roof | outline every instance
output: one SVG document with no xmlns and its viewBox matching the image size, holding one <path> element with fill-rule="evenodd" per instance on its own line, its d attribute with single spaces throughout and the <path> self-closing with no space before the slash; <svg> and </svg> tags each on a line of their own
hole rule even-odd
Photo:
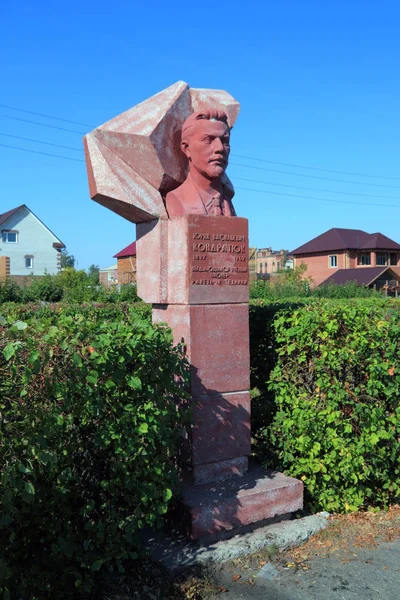
<svg viewBox="0 0 400 600">
<path fill-rule="evenodd" d="M 0 214 L 0 226 L 4 223 L 12 216 L 17 213 L 20 209 L 24 208 L 30 212 L 54 237 L 58 240 L 58 243 L 53 244 L 54 247 L 60 249 L 65 248 L 65 244 L 46 226 L 43 222 L 33 211 L 28 208 L 26 204 L 23 204 L 19 206 L 4 213 Z"/>
<path fill-rule="evenodd" d="M 376 249 L 389 250 L 400 250 L 400 245 L 394 241 L 380 233 L 376 233 L 370 234 L 364 231 L 353 229 L 333 228 L 314 238 L 310 241 L 295 249 L 291 254 L 297 255 L 350 249 L 365 250 L 372 250 Z"/>
<path fill-rule="evenodd" d="M 21 205 L 4 213 L 0 214 L 0 225 L 6 222 L 8 219 L 26 205 Z"/>
<path fill-rule="evenodd" d="M 123 249 L 115 255 L 114 254 L 114 258 L 121 258 L 131 256 L 136 256 L 136 241 L 135 241 Z"/>
<path fill-rule="evenodd" d="M 113 271 L 117 270 L 118 266 L 116 262 L 115 264 L 114 264 L 110 266 L 105 268 L 99 269 L 99 272 L 104 272 Z"/>
<path fill-rule="evenodd" d="M 338 270 L 320 284 L 320 285 L 339 284 L 344 284 L 348 282 L 354 282 L 360 286 L 367 286 L 371 284 L 386 271 L 392 271 L 400 280 L 400 274 L 387 266 L 380 266 L 378 267 L 362 267 L 346 269 L 340 269 Z"/>
<path fill-rule="evenodd" d="M 364 241 L 360 247 L 360 249 L 381 249 L 398 250 L 400 249 L 400 245 L 386 236 L 380 233 L 376 233 L 372 234 L 367 234 L 367 238 Z"/>
</svg>

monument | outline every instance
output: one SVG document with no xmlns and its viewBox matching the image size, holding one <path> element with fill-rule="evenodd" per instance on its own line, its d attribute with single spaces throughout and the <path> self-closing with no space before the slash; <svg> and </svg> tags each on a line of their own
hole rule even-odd
<svg viewBox="0 0 400 600">
<path fill-rule="evenodd" d="M 182 343 L 191 367 L 192 426 L 183 445 L 185 451 L 182 518 L 190 535 L 196 538 L 293 512 L 303 507 L 303 483 L 278 473 L 249 467 L 250 443 L 250 375 L 248 307 L 249 294 L 248 251 L 248 224 L 246 219 L 236 216 L 232 201 L 234 189 L 225 172 L 230 152 L 230 133 L 239 112 L 239 103 L 225 91 L 191 88 L 185 82 L 178 82 L 94 130 L 84 138 L 85 151 L 91 198 L 136 224 L 137 242 L 137 291 L 142 299 L 152 304 L 153 322 L 167 322 L 172 329 L 175 343 Z"/>
</svg>

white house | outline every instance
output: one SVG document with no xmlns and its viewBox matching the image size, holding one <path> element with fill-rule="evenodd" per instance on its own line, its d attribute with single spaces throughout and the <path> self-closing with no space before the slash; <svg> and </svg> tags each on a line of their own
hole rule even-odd
<svg viewBox="0 0 400 600">
<path fill-rule="evenodd" d="M 11 276 L 44 275 L 45 273 L 54 274 L 60 271 L 61 265 L 61 250 L 66 247 L 35 214 L 24 204 L 7 212 L 0 214 L 0 257 L 9 257 L 9 272 Z"/>
</svg>

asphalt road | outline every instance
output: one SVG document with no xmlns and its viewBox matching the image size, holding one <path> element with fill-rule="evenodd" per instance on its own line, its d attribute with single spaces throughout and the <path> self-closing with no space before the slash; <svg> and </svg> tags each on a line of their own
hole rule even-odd
<svg viewBox="0 0 400 600">
<path fill-rule="evenodd" d="M 277 574 L 275 579 L 267 580 L 257 577 L 258 572 L 242 571 L 240 580 L 232 583 L 232 578 L 237 572 L 224 567 L 220 572 L 218 578 L 218 585 L 228 590 L 218 596 L 227 600 L 245 599 L 280 600 L 400 600 L 400 539 L 390 543 L 383 543 L 373 549 L 355 549 L 356 557 L 351 553 L 325 557 L 316 557 L 307 562 L 308 570 L 288 568 L 276 563 Z M 249 579 L 254 579 L 254 586 L 248 583 Z"/>
</svg>

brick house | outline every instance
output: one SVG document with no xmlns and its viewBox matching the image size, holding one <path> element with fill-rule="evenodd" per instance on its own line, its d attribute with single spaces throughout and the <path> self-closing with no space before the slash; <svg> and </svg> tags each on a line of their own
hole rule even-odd
<svg viewBox="0 0 400 600">
<path fill-rule="evenodd" d="M 99 283 L 105 287 L 110 287 L 110 286 L 118 283 L 117 272 L 117 263 L 110 266 L 99 270 Z"/>
<path fill-rule="evenodd" d="M 337 228 L 333 228 L 297 248 L 291 253 L 294 257 L 294 267 L 305 263 L 307 267 L 306 276 L 312 278 L 314 285 L 318 286 L 329 278 L 331 282 L 342 283 L 349 281 L 357 281 L 361 285 L 372 285 L 370 280 L 375 273 L 371 270 L 380 267 L 376 272 L 377 277 L 383 276 L 389 267 L 391 279 L 398 271 L 396 267 L 400 267 L 400 245 L 394 241 L 380 233 L 370 234 L 361 230 Z M 369 274 L 364 276 L 357 275 L 359 270 L 370 270 Z"/>
<path fill-rule="evenodd" d="M 66 247 L 41 220 L 24 204 L 0 214 L 0 273 L 20 282 L 30 276 L 42 276 L 46 273 L 55 274 L 61 270 L 61 250 Z"/>
<path fill-rule="evenodd" d="M 254 247 L 249 247 L 249 277 L 251 281 L 255 280 L 256 278 L 256 259 L 257 249 Z"/>
<path fill-rule="evenodd" d="M 114 258 L 117 258 L 117 280 L 119 284 L 123 284 L 132 283 L 136 281 L 136 242 L 133 242 L 114 256 Z"/>
<path fill-rule="evenodd" d="M 292 257 L 287 250 L 274 251 L 271 247 L 267 248 L 262 248 L 257 250 L 256 257 L 256 273 L 258 278 L 267 279 L 274 273 L 287 268 L 293 268 Z"/>
</svg>

